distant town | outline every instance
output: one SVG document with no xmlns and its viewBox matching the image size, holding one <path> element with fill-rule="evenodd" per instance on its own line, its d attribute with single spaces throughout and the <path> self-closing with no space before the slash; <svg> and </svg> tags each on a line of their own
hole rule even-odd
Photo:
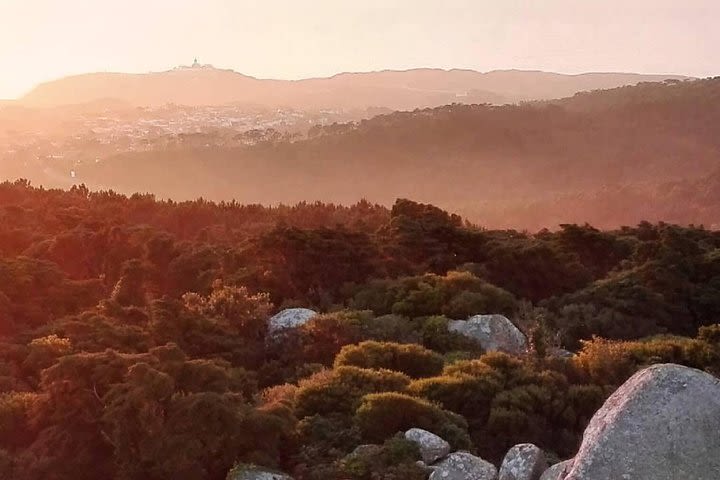
<svg viewBox="0 0 720 480">
<path fill-rule="evenodd" d="M 203 106 L 182 106 L 169 104 L 161 107 L 130 107 L 122 105 L 111 105 L 99 108 L 82 106 L 36 110 L 0 106 L 0 172 L 5 176 L 29 178 L 38 169 L 61 183 L 73 184 L 81 180 L 82 165 L 89 162 L 99 163 L 109 156 L 122 153 L 182 147 L 205 148 L 229 148 L 253 145 L 263 141 L 300 139 L 324 126 L 366 117 L 366 112 L 349 112 L 326 110 L 311 112 L 288 109 L 272 109 L 239 105 Z"/>
</svg>

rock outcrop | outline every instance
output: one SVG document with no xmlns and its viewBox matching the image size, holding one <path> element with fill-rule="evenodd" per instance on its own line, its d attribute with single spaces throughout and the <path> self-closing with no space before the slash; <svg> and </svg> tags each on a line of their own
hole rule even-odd
<svg viewBox="0 0 720 480">
<path fill-rule="evenodd" d="M 380 445 L 372 444 L 363 444 L 356 447 L 348 456 L 368 456 L 377 454 L 382 451 L 382 447 Z"/>
<path fill-rule="evenodd" d="M 459 451 L 450 454 L 442 460 L 431 467 L 433 471 L 430 475 L 429 480 L 497 480 L 497 470 L 493 464 L 482 459 L 467 452 Z"/>
<path fill-rule="evenodd" d="M 268 328 L 268 332 L 271 334 L 275 334 L 284 330 L 296 328 L 301 326 L 318 313 L 313 310 L 305 308 L 290 308 L 281 311 L 269 319 Z"/>
<path fill-rule="evenodd" d="M 408 440 L 415 442 L 418 446 L 421 454 L 422 460 L 425 464 L 431 464 L 447 456 L 451 451 L 449 443 L 440 437 L 432 433 L 422 429 L 416 428 L 412 428 L 405 432 L 404 436 Z"/>
<path fill-rule="evenodd" d="M 517 355 L 527 352 L 528 346 L 527 338 L 509 319 L 502 315 L 494 314 L 490 315 L 477 315 L 470 317 L 467 321 L 459 320 L 452 320 L 448 322 L 448 330 L 465 336 L 479 343 L 482 348 L 486 351 L 500 351 Z"/>
<path fill-rule="evenodd" d="M 233 468 L 227 475 L 227 480 L 293 480 L 292 477 L 285 474 L 263 469 L 264 468 L 248 465 L 242 465 Z"/>
<path fill-rule="evenodd" d="M 635 374 L 610 397 L 592 419 L 585 431 L 581 446 L 569 472 L 562 480 L 602 480 L 609 479 L 632 480 L 720 480 L 720 379 L 698 370 L 671 364 L 661 364 L 649 367 Z"/>
<path fill-rule="evenodd" d="M 542 474 L 548 467 L 544 452 L 538 447 L 529 443 L 515 445 L 509 450 L 504 458 L 500 468 L 498 480 L 538 480 Z"/>
<path fill-rule="evenodd" d="M 572 466 L 573 460 L 568 460 L 554 464 L 549 468 L 541 475 L 540 480 L 562 480 L 566 474 Z"/>
</svg>

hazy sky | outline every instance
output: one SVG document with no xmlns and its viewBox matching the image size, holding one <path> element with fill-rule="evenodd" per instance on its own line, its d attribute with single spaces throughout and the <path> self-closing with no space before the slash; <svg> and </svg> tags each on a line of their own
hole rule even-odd
<svg viewBox="0 0 720 480">
<path fill-rule="evenodd" d="M 484 71 L 505 68 L 536 69 L 572 73 L 591 71 L 630 71 L 646 73 L 675 73 L 702 76 L 720 74 L 720 0 L 111 0 L 0 0 L 0 98 L 17 97 L 39 82 L 67 75 L 92 71 L 146 72 L 169 69 L 179 64 L 189 64 L 196 55 L 201 62 L 264 78 L 299 78 L 330 75 L 338 72 L 420 67 L 469 68 Z"/>
</svg>

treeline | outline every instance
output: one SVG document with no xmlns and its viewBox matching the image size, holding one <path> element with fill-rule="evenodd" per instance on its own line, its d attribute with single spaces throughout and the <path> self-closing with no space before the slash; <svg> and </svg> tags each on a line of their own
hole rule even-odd
<svg viewBox="0 0 720 480">
<path fill-rule="evenodd" d="M 512 444 L 532 441 L 560 459 L 573 454 L 588 420 L 613 389 L 644 364 L 672 361 L 720 374 L 720 233 L 702 228 L 649 223 L 608 231 L 574 223 L 536 233 L 482 229 L 431 205 L 400 199 L 389 209 L 363 202 L 347 208 L 320 203 L 271 208 L 199 201 L 178 203 L 76 187 L 69 191 L 36 189 L 24 182 L 0 184 L 0 477 L 12 479 L 161 479 L 222 480 L 234 464 L 255 464 L 288 472 L 300 479 L 424 478 L 416 447 L 395 434 L 410 427 L 424 428 L 446 438 L 455 448 L 469 449 L 496 463 Z M 502 313 L 514 320 L 530 340 L 530 353 L 521 357 L 486 352 L 464 336 L 447 331 L 447 321 L 479 313 Z M 321 312 L 302 327 L 275 335 L 268 333 L 268 318 L 279 309 L 301 305 Z M 361 444 L 380 445 L 352 453 Z"/>
</svg>

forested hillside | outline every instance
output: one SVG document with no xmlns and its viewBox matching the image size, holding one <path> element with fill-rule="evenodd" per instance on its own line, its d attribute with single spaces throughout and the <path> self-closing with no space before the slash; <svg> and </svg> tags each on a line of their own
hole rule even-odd
<svg viewBox="0 0 720 480">
<path fill-rule="evenodd" d="M 350 204 L 363 198 L 388 206 L 398 197 L 412 198 L 452 210 L 480 224 L 497 228 L 538 229 L 564 223 L 589 223 L 608 229 L 645 220 L 712 226 L 720 225 L 719 185 L 720 166 L 720 78 L 695 81 L 654 83 L 582 94 L 562 101 L 514 106 L 456 105 L 384 115 L 363 122 L 311 128 L 306 139 L 272 136 L 248 146 L 229 148 L 215 145 L 211 136 L 194 138 L 191 145 L 178 141 L 142 152 L 119 153 L 105 158 L 52 160 L 38 166 L 38 176 L 28 177 L 52 185 L 51 173 L 72 169 L 77 179 L 94 188 L 111 188 L 126 193 L 152 191 L 160 197 L 183 199 L 237 200 L 242 203 L 276 204 L 312 200 Z"/>
<path fill-rule="evenodd" d="M 513 444 L 532 441 L 558 460 L 574 455 L 587 422 L 610 393 L 638 369 L 651 363 L 675 362 L 720 375 L 720 233 L 705 228 L 643 222 L 608 231 L 581 222 L 535 233 L 481 228 L 429 204 L 399 199 L 389 208 L 365 202 L 347 206 L 311 202 L 274 208 L 233 203 L 159 201 L 149 195 L 126 196 L 79 186 L 69 191 L 40 189 L 21 181 L 0 184 L 0 477 L 21 480 L 168 479 L 223 480 L 234 465 L 253 464 L 290 473 L 297 479 L 425 479 L 416 445 L 396 434 L 413 426 L 440 434 L 456 449 L 466 449 L 496 463 Z M 554 107 L 456 107 L 382 117 L 341 135 L 327 134 L 303 144 L 267 147 L 267 151 L 301 148 L 314 152 L 341 151 L 372 138 L 375 145 L 417 143 L 414 152 L 431 151 L 431 135 L 456 116 L 465 119 L 443 134 L 448 143 L 485 150 L 503 143 L 479 132 L 505 128 L 490 119 L 504 118 L 553 152 L 539 128 L 561 122 L 576 142 L 593 140 L 597 128 L 622 132 L 618 119 L 654 126 L 643 133 L 661 141 L 663 128 L 680 129 L 679 121 L 647 108 L 633 116 L 611 112 L 583 132 L 573 113 Z M 448 322 L 480 313 L 503 313 L 524 331 L 531 347 L 526 356 L 484 351 L 479 345 L 448 329 Z M 303 325 L 276 335 L 268 331 L 268 318 L 287 307 L 308 307 L 320 312 Z M 696 130 L 709 111 L 686 130 L 685 145 L 717 146 L 711 128 Z M 668 167 L 671 151 L 647 147 L 659 163 Z M 709 166 L 714 154 L 693 158 L 698 166 Z M 356 180 L 349 174 L 342 185 L 351 189 Z M 679 147 L 680 140 L 666 140 L 665 147 Z M 383 123 L 384 134 L 373 129 Z"/>
</svg>

